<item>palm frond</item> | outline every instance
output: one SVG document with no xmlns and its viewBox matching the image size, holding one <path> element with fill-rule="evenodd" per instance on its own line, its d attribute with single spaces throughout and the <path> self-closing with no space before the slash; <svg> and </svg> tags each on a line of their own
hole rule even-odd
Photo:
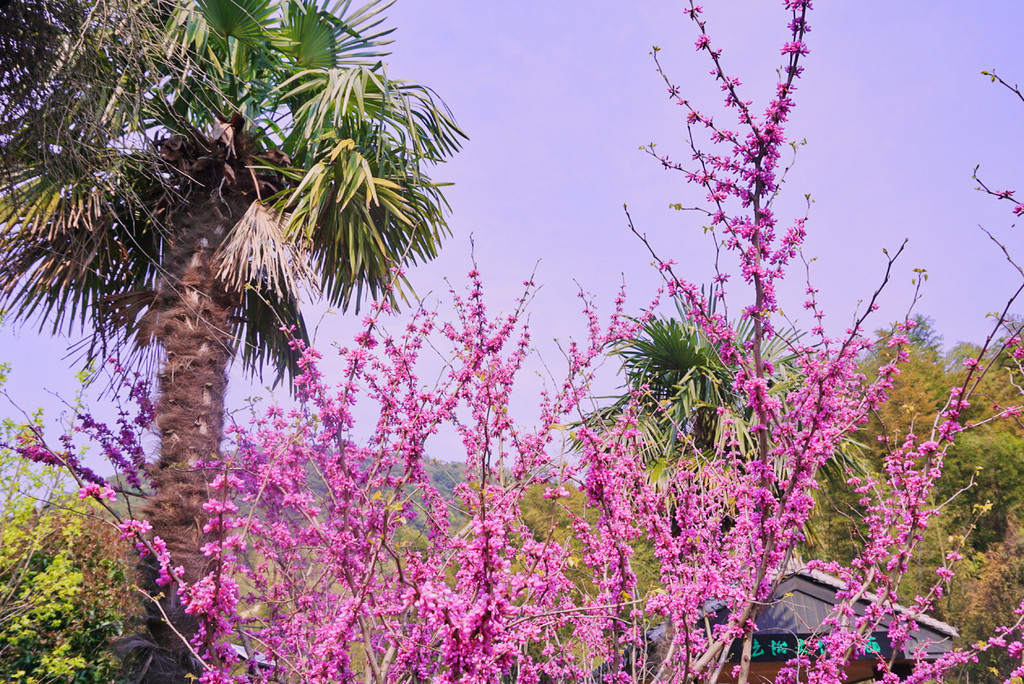
<svg viewBox="0 0 1024 684">
<path fill-rule="evenodd" d="M 374 66 L 388 53 L 381 48 L 390 43 L 388 37 L 394 29 L 377 29 L 384 21 L 383 10 L 390 6 L 391 2 L 373 2 L 350 14 L 348 1 L 336 3 L 333 7 L 323 8 L 310 0 L 290 0 L 284 7 L 284 15 L 280 30 L 275 37 L 284 51 L 290 55 L 295 65 L 302 69 L 320 69 L 363 66 Z"/>
<path fill-rule="evenodd" d="M 336 142 L 298 181 L 297 188 L 279 197 L 277 207 L 291 213 L 286 235 L 298 237 L 309 245 L 311 262 L 322 277 L 322 290 L 330 301 L 345 308 L 362 297 L 364 288 L 377 297 L 393 279 L 393 269 L 397 266 L 434 258 L 440 235 L 447 231 L 436 188 L 414 177 L 399 177 L 400 182 L 380 175 L 372 160 L 359 151 L 354 140 L 346 139 Z"/>
<path fill-rule="evenodd" d="M 121 184 L 126 179 L 115 176 L 91 175 L 64 182 L 38 166 L 24 168 L 15 177 L 15 185 L 0 197 L 0 273 L 6 274 L 0 300 L 19 319 L 38 317 L 52 322 L 54 330 L 69 330 L 74 323 L 84 324 L 91 318 L 97 323 L 101 301 L 110 294 L 126 289 L 141 289 L 153 277 L 159 249 L 159 238 L 135 208 Z M 112 170 L 110 174 L 133 175 L 139 170 L 129 164 Z"/>
<path fill-rule="evenodd" d="M 233 290 L 240 291 L 257 283 L 283 299 L 299 300 L 302 290 L 318 294 L 315 275 L 310 267 L 303 241 L 285 239 L 285 231 L 289 217 L 257 200 L 252 202 L 247 210 L 227 235 L 217 254 L 217 259 L 220 264 L 218 276 Z"/>
<path fill-rule="evenodd" d="M 341 137 L 356 137 L 356 130 L 366 128 L 368 148 L 377 153 L 405 151 L 408 161 L 440 161 L 457 150 L 463 136 L 445 109 L 434 100 L 429 91 L 420 87 L 388 80 L 382 72 L 366 67 L 307 69 L 294 74 L 279 87 L 282 99 L 291 104 L 295 124 L 290 137 L 282 145 L 296 162 L 319 151 L 317 143 L 326 132 L 332 131 Z"/>
<path fill-rule="evenodd" d="M 755 416 L 733 387 L 733 370 L 722 361 L 718 348 L 709 341 L 693 321 L 686 307 L 677 301 L 677 317 L 654 318 L 646 322 L 637 336 L 621 342 L 610 351 L 621 359 L 627 394 L 618 397 L 613 404 L 595 415 L 605 422 L 620 414 L 631 404 L 640 414 L 640 427 L 647 442 L 645 449 L 653 461 L 667 467 L 685 452 L 699 459 L 702 454 L 736 449 L 742 454 L 751 454 L 756 446 L 751 430 Z M 796 331 L 783 331 L 766 340 L 763 346 L 763 357 L 773 368 L 768 391 L 782 400 L 802 382 L 794 347 L 800 336 Z M 734 325 L 737 345 L 743 346 L 753 333 L 749 320 Z M 712 296 L 707 299 L 713 305 L 715 300 Z"/>
<path fill-rule="evenodd" d="M 268 0 L 196 0 L 199 10 L 202 14 L 210 31 L 226 44 L 232 38 L 244 45 L 251 47 L 258 47 L 260 41 L 267 37 L 267 25 L 276 9 Z"/>
<path fill-rule="evenodd" d="M 335 23 L 338 55 L 334 66 L 344 66 L 371 65 L 371 60 L 378 62 L 389 53 L 380 48 L 392 42 L 389 36 L 394 32 L 394 28 L 381 28 L 385 21 L 384 12 L 393 5 L 395 0 L 372 0 L 350 12 L 351 0 L 337 0 L 323 9 L 323 14 L 339 19 Z"/>
<path fill-rule="evenodd" d="M 275 384 L 298 373 L 298 353 L 291 344 L 295 340 L 308 340 L 308 331 L 303 317 L 295 301 L 280 296 L 274 292 L 256 287 L 249 287 L 242 295 L 240 310 L 245 311 L 245 317 L 239 319 L 235 334 L 243 367 L 249 373 L 255 376 L 261 375 L 263 369 L 269 366 L 275 373 Z"/>
</svg>

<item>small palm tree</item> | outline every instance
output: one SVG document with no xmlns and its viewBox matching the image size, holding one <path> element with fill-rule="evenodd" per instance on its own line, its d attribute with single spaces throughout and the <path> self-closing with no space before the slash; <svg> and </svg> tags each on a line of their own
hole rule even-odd
<svg viewBox="0 0 1024 684">
<path fill-rule="evenodd" d="M 380 14 L 390 3 L 374 0 L 356 9 L 346 0 L 322 7 L 314 0 L 163 0 L 133 4 L 102 1 L 95 5 L 117 9 L 88 15 L 83 26 L 84 42 L 66 36 L 62 54 L 75 54 L 74 63 L 92 60 L 95 82 L 76 82 L 83 104 L 62 109 L 60 121 L 35 127 L 28 108 L 0 134 L 13 160 L 0 192 L 0 302 L 16 317 L 38 316 L 60 330 L 83 324 L 96 331 L 88 353 L 97 357 L 113 345 L 154 352 L 159 360 L 156 423 L 161 443 L 147 515 L 193 579 L 206 570 L 201 553 L 205 484 L 193 466 L 220 453 L 228 365 L 237 356 L 249 372 L 268 365 L 286 373 L 293 361 L 290 341 L 306 335 L 298 301 L 304 293 L 316 293 L 343 310 L 367 295 L 400 297 L 403 289 L 396 269 L 433 258 L 446 231 L 444 198 L 425 170 L 456 152 L 463 136 L 446 110 L 424 87 L 389 78 L 382 60 L 389 32 Z M 117 47 L 129 25 L 137 56 L 130 65 Z M 62 86 L 59 65 L 43 95 L 55 95 Z M 167 629 L 158 646 L 171 646 L 178 638 Z"/>
<path fill-rule="evenodd" d="M 612 349 L 612 354 L 621 358 L 625 392 L 587 418 L 589 423 L 609 426 L 631 405 L 638 414 L 639 446 L 646 460 L 650 482 L 663 487 L 671 472 L 685 458 L 698 466 L 721 450 L 733 451 L 753 458 L 758 446 L 750 431 L 756 417 L 733 387 L 735 370 L 724 363 L 716 346 L 707 339 L 684 305 L 677 303 L 677 316 L 667 318 L 654 317 L 646 322 L 635 337 L 621 342 Z M 802 381 L 793 347 L 799 334 L 792 332 L 778 334 L 763 344 L 762 356 L 773 369 L 769 392 L 782 399 Z M 827 481 L 834 484 L 845 480 L 845 471 L 849 466 L 862 473 L 863 465 L 856 454 L 856 444 L 848 440 L 824 466 L 822 473 Z M 752 336 L 752 326 L 745 320 L 735 326 L 736 344 L 742 347 Z M 776 474 L 781 480 L 786 478 L 786 464 L 779 459 L 775 464 Z"/>
</svg>

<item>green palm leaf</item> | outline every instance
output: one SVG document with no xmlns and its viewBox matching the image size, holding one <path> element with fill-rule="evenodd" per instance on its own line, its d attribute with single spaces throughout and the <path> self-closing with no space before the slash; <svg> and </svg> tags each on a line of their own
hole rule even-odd
<svg viewBox="0 0 1024 684">
<path fill-rule="evenodd" d="M 248 47 L 258 47 L 260 40 L 266 37 L 269 22 L 276 9 L 269 0 L 197 0 L 198 7 L 210 30 L 225 43 L 232 38 Z"/>
</svg>

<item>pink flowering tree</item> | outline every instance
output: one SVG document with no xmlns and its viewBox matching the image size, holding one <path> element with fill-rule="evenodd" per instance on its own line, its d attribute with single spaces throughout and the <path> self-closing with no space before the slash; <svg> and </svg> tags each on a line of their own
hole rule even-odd
<svg viewBox="0 0 1024 684">
<path fill-rule="evenodd" d="M 800 256 L 806 217 L 785 220 L 775 212 L 788 119 L 807 52 L 809 0 L 784 0 L 789 30 L 774 96 L 762 106 L 745 99 L 742 82 L 727 70 L 700 7 L 690 1 L 686 10 L 724 97 L 724 124 L 690 101 L 658 66 L 689 127 L 690 150 L 684 162 L 649 151 L 704 195 L 703 220 L 738 265 L 732 273 L 716 260 L 715 303 L 660 258 L 667 296 L 678 299 L 731 374 L 732 392 L 746 408 L 749 439 L 740 436 L 723 406 L 724 437 L 712 448 L 688 448 L 684 420 L 676 464 L 654 487 L 644 459 L 644 435 L 638 427 L 642 391 L 601 427 L 586 420 L 592 378 L 609 345 L 635 336 L 658 300 L 628 316 L 624 294 L 604 317 L 582 297 L 588 339 L 566 346 L 563 378 L 537 398 L 535 416 L 513 416 L 513 397 L 532 341 L 523 314 L 532 282 L 508 315 L 488 312 L 479 273 L 471 272 L 467 292 L 451 292 L 454 313 L 450 322 L 423 308 L 394 333 L 387 304 L 377 304 L 351 346 L 341 350 L 343 371 L 325 378 L 318 353 L 297 343 L 302 372 L 295 384 L 297 408 L 273 408 L 231 431 L 231 446 L 218 461 L 199 465 L 211 471 L 206 576 L 190 582 L 145 521 L 116 512 L 108 500 L 120 494 L 86 471 L 71 448 L 51 449 L 39 438 L 16 445 L 27 458 L 66 465 L 80 477 L 83 495 L 107 505 L 123 534 L 160 567 L 160 584 L 198 624 L 185 645 L 209 682 L 687 682 L 748 681 L 756 620 L 792 566 L 814 505 L 820 472 L 842 443 L 886 397 L 907 355 L 909 318 L 887 342 L 892 357 L 869 384 L 857 366 L 869 343 L 861 328 L 882 288 L 870 298 L 867 312 L 840 336 L 827 332 L 811 285 L 804 306 L 817 323 L 799 340 L 780 332 L 776 286 Z M 813 563 L 844 582 L 819 653 L 799 653 L 779 672 L 781 681 L 843 682 L 851 661 L 869 652 L 871 633 L 884 623 L 895 651 L 905 643 L 954 575 L 959 553 L 951 551 L 928 589 L 913 597 L 900 589 L 911 558 L 938 509 L 932 493 L 947 447 L 966 426 L 959 418 L 992 357 L 1006 350 L 1022 358 L 1020 335 L 1001 336 L 1006 313 L 930 428 L 890 446 L 880 473 L 848 476 L 865 512 L 863 547 L 851 563 Z M 118 432 L 84 417 L 79 424 L 129 477 L 145 478 L 139 436 L 149 414 L 144 392 L 135 389 L 144 409 L 137 419 L 124 414 Z M 440 430 L 455 431 L 462 445 L 466 477 L 447 499 L 427 475 L 429 444 Z M 956 650 L 938 661 L 918 663 L 913 681 L 937 679 L 974 654 Z M 785 343 L 802 383 L 781 385 L 765 349 Z M 1017 623 L 985 643 L 1018 657 L 1024 652 Z M 752 296 L 735 314 L 753 332 L 741 337 L 728 315 L 732 287 Z M 526 504 L 539 493 L 551 518 L 545 530 L 527 522 Z M 426 350 L 446 352 L 441 380 L 427 384 Z M 879 659 L 875 666 L 885 681 L 897 681 L 891 662 Z M 656 568 L 652 580 L 638 576 L 641 556 Z M 655 648 L 646 634 L 657 626 L 664 635 Z M 998 407 L 993 416 L 1017 415 L 1018 408 Z"/>
</svg>

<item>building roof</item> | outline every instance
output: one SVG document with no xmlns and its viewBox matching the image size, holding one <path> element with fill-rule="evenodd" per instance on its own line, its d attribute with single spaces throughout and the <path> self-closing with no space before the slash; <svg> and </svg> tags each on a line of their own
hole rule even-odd
<svg viewBox="0 0 1024 684">
<path fill-rule="evenodd" d="M 764 608 L 756 621 L 754 639 L 767 644 L 776 643 L 777 648 L 773 654 L 764 646 L 755 647 L 755 660 L 783 661 L 793 657 L 798 649 L 814 649 L 821 636 L 831 631 L 825 622 L 838 602 L 836 595 L 847 588 L 844 582 L 830 575 L 803 567 L 792 570 L 779 584 L 774 601 Z M 884 618 L 869 636 L 869 652 L 862 655 L 862 659 L 891 658 L 900 661 L 908 661 L 918 658 L 933 660 L 953 649 L 952 639 L 960 635 L 951 625 L 925 615 L 912 615 L 912 610 L 895 603 L 892 607 L 895 613 L 913 617 L 917 627 L 910 634 L 909 638 L 895 654 L 887 637 L 891 615 Z M 867 593 L 854 605 L 856 615 L 863 615 L 868 607 L 879 600 L 875 594 Z M 728 615 L 721 610 L 724 606 L 709 602 L 705 610 L 707 614 L 717 612 L 714 622 L 724 622 Z M 735 651 L 740 644 L 734 644 Z"/>
</svg>

